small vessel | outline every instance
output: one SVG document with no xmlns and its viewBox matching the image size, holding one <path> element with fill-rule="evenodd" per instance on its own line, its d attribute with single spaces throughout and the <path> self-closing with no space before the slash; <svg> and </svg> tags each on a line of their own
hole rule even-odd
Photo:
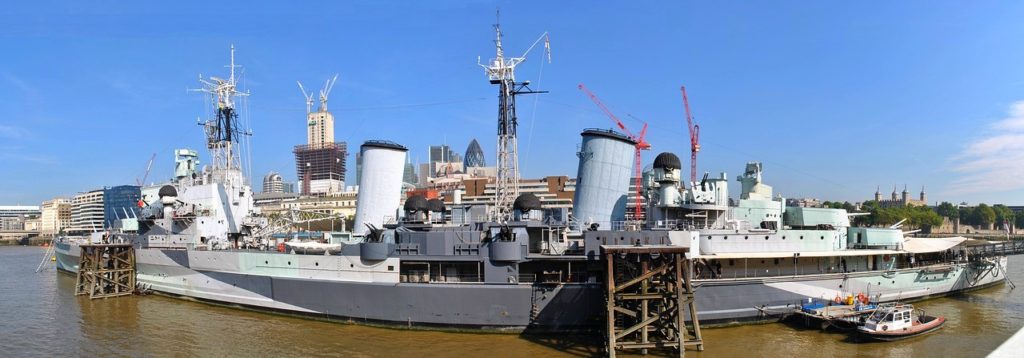
<svg viewBox="0 0 1024 358">
<path fill-rule="evenodd" d="M 947 319 L 943 317 L 925 315 L 923 310 L 915 310 L 912 305 L 893 302 L 880 304 L 873 314 L 868 317 L 863 325 L 858 328 L 857 332 L 860 337 L 880 341 L 893 341 L 925 334 L 936 330 L 942 327 Z"/>
</svg>

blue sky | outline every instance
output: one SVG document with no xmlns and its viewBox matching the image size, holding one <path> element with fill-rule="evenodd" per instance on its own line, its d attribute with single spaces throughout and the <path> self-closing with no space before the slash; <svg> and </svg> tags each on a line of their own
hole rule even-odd
<svg viewBox="0 0 1024 358">
<path fill-rule="evenodd" d="M 885 194 L 906 183 L 914 194 L 925 185 L 931 201 L 946 200 L 1024 205 L 1024 40 L 1024 3 L 907 1 L 903 2 L 721 2 L 709 5 L 686 2 L 624 2 L 610 5 L 586 1 L 352 2 L 269 3 L 184 1 L 155 5 L 102 2 L 15 2 L 0 9 L 0 45 L 0 204 L 28 204 L 105 185 L 130 184 L 142 175 L 150 155 L 158 153 L 149 182 L 171 176 L 173 148 L 204 148 L 196 117 L 206 114 L 202 96 L 185 90 L 197 87 L 197 76 L 225 74 L 230 43 L 237 47 L 237 62 L 243 66 L 253 132 L 255 177 L 274 169 L 295 180 L 291 146 L 305 142 L 304 101 L 294 81 L 315 87 L 335 73 L 341 74 L 328 105 L 337 119 L 336 140 L 348 142 L 352 153 L 366 139 L 389 139 L 410 147 L 413 160 L 426 160 L 426 146 L 446 142 L 461 152 L 473 137 L 479 139 L 490 163 L 494 158 L 496 93 L 475 61 L 493 56 L 494 11 L 500 6 L 507 53 L 520 53 L 543 31 L 551 32 L 552 64 L 537 49 L 516 74 L 551 94 L 520 98 L 520 154 L 523 176 L 575 175 L 580 129 L 612 125 L 575 86 L 583 81 L 632 127 L 640 128 L 639 118 L 650 123 L 648 162 L 660 151 L 673 151 L 687 162 L 688 140 L 678 86 L 685 84 L 702 133 L 699 169 L 737 176 L 748 159 L 765 161 L 765 180 L 784 196 L 859 201 L 870 197 L 879 184 Z"/>
</svg>

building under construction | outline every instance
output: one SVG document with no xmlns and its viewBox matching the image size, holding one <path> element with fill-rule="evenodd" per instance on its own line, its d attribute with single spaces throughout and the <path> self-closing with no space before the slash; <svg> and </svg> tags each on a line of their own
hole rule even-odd
<svg viewBox="0 0 1024 358">
<path fill-rule="evenodd" d="M 334 142 L 334 117 L 327 109 L 327 100 L 337 78 L 336 74 L 333 78 L 328 80 L 319 92 L 320 107 L 314 113 L 313 108 L 313 94 L 306 91 L 302 84 L 298 84 L 306 100 L 306 110 L 307 144 L 295 146 L 293 151 L 296 159 L 296 171 L 302 195 L 326 195 L 344 192 L 347 149 L 346 142 Z"/>
<path fill-rule="evenodd" d="M 301 145 L 295 146 L 293 151 L 295 155 L 297 176 L 301 184 L 301 194 L 306 195 L 339 192 L 343 190 L 345 178 L 347 147 L 345 142 L 336 142 L 313 145 Z"/>
</svg>

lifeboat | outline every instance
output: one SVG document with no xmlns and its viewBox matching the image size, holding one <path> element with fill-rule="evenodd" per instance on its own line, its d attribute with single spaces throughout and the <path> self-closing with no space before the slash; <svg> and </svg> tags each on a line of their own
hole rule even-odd
<svg viewBox="0 0 1024 358">
<path fill-rule="evenodd" d="M 923 310 L 915 310 L 911 304 L 891 303 L 886 303 L 878 306 L 877 310 L 871 314 L 857 330 L 857 335 L 864 339 L 880 341 L 894 341 L 914 337 L 932 332 L 942 327 L 947 319 L 943 317 L 925 315 Z"/>
</svg>

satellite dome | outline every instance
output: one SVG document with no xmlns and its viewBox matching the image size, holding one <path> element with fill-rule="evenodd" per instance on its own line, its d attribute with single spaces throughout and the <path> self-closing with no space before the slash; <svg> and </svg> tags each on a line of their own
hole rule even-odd
<svg viewBox="0 0 1024 358">
<path fill-rule="evenodd" d="M 427 201 L 427 206 L 431 212 L 441 212 L 445 211 L 445 205 L 443 201 L 439 199 L 431 199 Z"/>
<path fill-rule="evenodd" d="M 653 165 L 654 168 L 673 169 L 681 169 L 681 162 L 679 158 L 674 154 L 669 152 L 663 152 L 658 155 L 655 159 Z"/>
<path fill-rule="evenodd" d="M 426 198 L 422 195 L 415 195 L 408 198 L 404 205 L 404 209 L 406 212 L 427 211 L 428 207 L 428 202 Z"/>
<path fill-rule="evenodd" d="M 522 212 L 526 212 L 532 210 L 538 210 L 542 209 L 541 202 L 539 198 L 535 195 L 531 193 L 525 193 L 517 197 L 513 204 L 514 209 Z"/>
<path fill-rule="evenodd" d="M 158 193 L 158 197 L 177 197 L 177 192 L 175 187 L 170 185 L 164 185 L 159 189 Z"/>
</svg>

